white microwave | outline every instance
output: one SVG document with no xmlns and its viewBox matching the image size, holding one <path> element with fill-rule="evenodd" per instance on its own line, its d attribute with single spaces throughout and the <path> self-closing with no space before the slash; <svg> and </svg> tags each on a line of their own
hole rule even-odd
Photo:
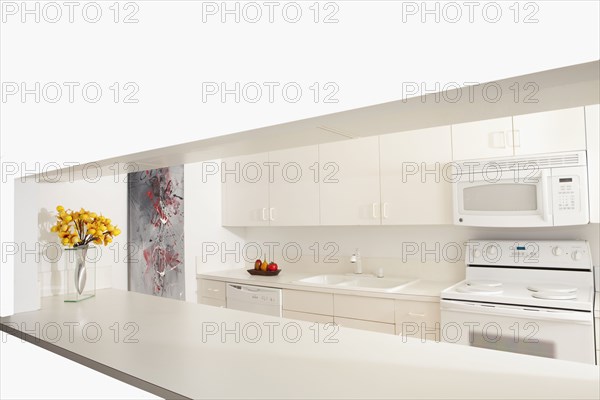
<svg viewBox="0 0 600 400">
<path fill-rule="evenodd" d="M 464 161 L 454 163 L 452 179 L 453 193 L 453 213 L 455 225 L 491 227 L 533 227 L 579 225 L 589 223 L 588 181 L 586 151 L 557 153 L 524 157 L 511 157 L 495 159 Z"/>
</svg>

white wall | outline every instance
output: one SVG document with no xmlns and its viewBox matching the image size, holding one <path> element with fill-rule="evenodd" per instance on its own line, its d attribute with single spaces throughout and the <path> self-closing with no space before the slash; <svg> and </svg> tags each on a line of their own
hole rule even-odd
<svg viewBox="0 0 600 400">
<path fill-rule="evenodd" d="M 213 176 L 209 179 L 204 178 L 202 172 L 204 163 L 185 164 L 184 175 L 185 225 L 184 235 L 185 239 L 185 258 L 186 300 L 190 302 L 196 302 L 196 270 L 205 270 L 242 267 L 243 263 L 237 262 L 231 257 L 215 262 L 216 256 L 203 257 L 203 253 L 212 253 L 214 246 L 222 248 L 244 242 L 245 228 L 228 229 L 221 226 L 221 182 Z M 203 258 L 207 262 L 202 262 Z"/>
<path fill-rule="evenodd" d="M 595 266 L 600 265 L 600 232 L 598 224 L 591 224 L 583 226 L 526 229 L 502 228 L 474 228 L 450 226 L 374 226 L 364 227 L 246 228 L 246 243 L 256 242 L 262 244 L 270 242 L 278 244 L 270 246 L 276 249 L 274 257 L 282 268 L 287 268 L 282 249 L 286 244 L 298 243 L 306 256 L 299 263 L 301 268 L 311 268 L 315 242 L 321 250 L 318 259 L 320 268 L 326 268 L 332 272 L 341 270 L 352 271 L 352 266 L 348 260 L 355 248 L 359 248 L 367 272 L 372 272 L 380 266 L 384 267 L 386 275 L 410 275 L 435 280 L 446 280 L 461 279 L 464 274 L 464 243 L 470 239 L 581 239 L 589 241 Z M 340 249 L 334 254 L 333 259 L 338 259 L 340 263 L 331 263 L 323 262 L 326 254 L 332 254 L 334 247 L 329 246 L 329 251 L 325 250 L 326 243 L 332 243 Z M 287 267 L 299 268 L 288 262 Z"/>
</svg>

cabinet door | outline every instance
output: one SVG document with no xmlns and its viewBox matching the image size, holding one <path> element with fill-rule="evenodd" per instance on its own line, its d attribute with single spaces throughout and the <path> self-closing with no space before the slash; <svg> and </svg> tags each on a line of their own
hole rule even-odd
<svg viewBox="0 0 600 400">
<path fill-rule="evenodd" d="M 526 155 L 555 152 L 576 151 L 585 150 L 586 146 L 585 131 L 585 119 L 583 107 L 577 107 L 568 109 L 514 116 L 513 119 L 515 155 Z"/>
<path fill-rule="evenodd" d="M 285 289 L 282 294 L 282 307 L 284 310 L 315 314 L 326 315 L 333 316 L 333 294 L 329 293 L 303 291 L 297 290 L 289 290 Z"/>
<path fill-rule="evenodd" d="M 250 155 L 226 159 L 222 161 L 221 169 L 223 181 L 222 188 L 222 225 L 227 226 L 269 226 L 268 216 L 269 206 L 269 184 L 268 153 Z"/>
<path fill-rule="evenodd" d="M 394 324 L 385 323 L 346 318 L 339 317 L 335 317 L 334 320 L 335 324 L 345 327 L 358 329 L 371 331 L 383 333 L 394 334 L 395 332 Z"/>
<path fill-rule="evenodd" d="M 275 172 L 273 180 L 269 187 L 269 198 L 270 202 L 269 217 L 271 226 L 312 226 L 319 225 L 319 216 L 318 145 L 282 150 L 269 153 L 269 162 Z"/>
<path fill-rule="evenodd" d="M 198 289 L 198 293 L 199 297 L 210 298 L 225 301 L 226 297 L 226 283 L 221 281 L 217 281 L 204 279 L 198 279 L 197 282 Z"/>
<path fill-rule="evenodd" d="M 452 125 L 452 137 L 453 161 L 511 156 L 513 155 L 512 118 L 510 117 L 493 119 L 460 124 Z"/>
<path fill-rule="evenodd" d="M 422 340 L 431 340 L 440 341 L 440 307 L 438 302 L 428 302 L 400 300 L 396 300 L 396 309 L 395 313 L 396 323 L 396 334 L 416 338 Z"/>
<path fill-rule="evenodd" d="M 339 317 L 380 322 L 393 324 L 395 321 L 394 300 L 390 299 L 377 298 L 358 296 L 334 294 L 334 312 L 333 314 L 335 318 Z"/>
<path fill-rule="evenodd" d="M 379 137 L 369 137 L 319 145 L 321 225 L 379 225 L 381 209 L 380 203 L 379 168 Z"/>
<path fill-rule="evenodd" d="M 384 135 L 380 136 L 380 169 L 382 212 L 382 224 L 389 225 L 452 224 L 452 188 L 450 183 L 451 173 L 448 163 L 452 160 L 451 129 L 449 125 L 435 128 Z"/>
<path fill-rule="evenodd" d="M 590 208 L 590 223 L 600 223 L 600 176 L 599 172 L 600 168 L 600 105 L 594 105 L 585 107 L 586 125 L 587 148 L 588 166 L 589 198 Z"/>
<path fill-rule="evenodd" d="M 285 318 L 294 319 L 304 321 L 322 323 L 324 324 L 329 323 L 333 323 L 334 319 L 332 315 L 324 315 L 316 314 L 301 312 L 287 310 L 283 310 L 282 316 Z"/>
</svg>

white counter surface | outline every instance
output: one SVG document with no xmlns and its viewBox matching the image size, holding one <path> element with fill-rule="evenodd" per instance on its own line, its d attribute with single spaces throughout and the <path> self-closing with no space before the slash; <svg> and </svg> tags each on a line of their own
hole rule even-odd
<svg viewBox="0 0 600 400">
<path fill-rule="evenodd" d="M 453 285 L 457 281 L 433 281 L 414 278 L 415 281 L 405 286 L 396 292 L 391 292 L 373 291 L 353 289 L 345 289 L 333 286 L 311 285 L 295 282 L 301 279 L 320 274 L 316 272 L 302 273 L 282 270 L 280 274 L 276 276 L 270 276 L 250 275 L 246 269 L 228 269 L 201 273 L 197 275 L 197 278 L 244 284 L 264 286 L 279 288 L 312 291 L 347 294 L 372 297 L 393 298 L 409 300 L 434 301 L 439 301 L 440 292 L 444 289 Z"/>
<path fill-rule="evenodd" d="M 2 318 L 2 329 L 14 334 L 23 329 L 32 330 L 37 322 L 42 326 L 39 340 L 30 332 L 26 339 L 40 346 L 163 397 L 213 398 L 544 398 L 600 398 L 600 372 L 596 366 L 443 343 L 422 342 L 395 336 L 340 327 L 333 337 L 337 342 L 325 343 L 324 326 L 172 300 L 112 289 L 99 290 L 96 297 L 79 303 L 64 303 L 60 297 L 42 298 L 42 310 Z M 51 324 L 64 326 L 63 335 L 57 339 L 44 338 L 44 327 Z M 134 331 L 123 327 L 129 322 L 138 330 L 131 338 L 138 343 L 126 343 L 125 335 Z M 212 328 L 229 328 L 225 336 L 207 334 Z M 256 340 L 256 328 L 274 326 L 272 336 L 267 328 L 262 331 L 263 335 Z M 71 336 L 65 324 L 79 322 Z M 121 335 L 115 341 L 114 326 L 119 322 Z M 98 340 L 93 340 L 98 326 L 103 334 Z M 91 325 L 85 341 L 82 327 Z M 293 327 L 286 336 L 282 333 L 287 325 Z M 241 326 L 236 337 L 236 322 Z M 315 340 L 315 331 L 321 332 Z"/>
</svg>

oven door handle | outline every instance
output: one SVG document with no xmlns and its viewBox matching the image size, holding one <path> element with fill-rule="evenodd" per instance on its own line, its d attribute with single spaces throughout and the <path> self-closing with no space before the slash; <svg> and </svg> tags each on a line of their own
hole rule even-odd
<svg viewBox="0 0 600 400">
<path fill-rule="evenodd" d="M 458 312 L 491 315 L 497 315 L 511 317 L 523 317 L 540 320 L 565 321 L 578 323 L 586 325 L 592 325 L 593 319 L 590 312 L 560 310 L 562 311 L 550 311 L 542 309 L 512 308 L 497 306 L 486 306 L 478 304 L 468 303 L 463 303 L 446 300 L 441 300 L 440 306 L 442 312 Z"/>
</svg>

